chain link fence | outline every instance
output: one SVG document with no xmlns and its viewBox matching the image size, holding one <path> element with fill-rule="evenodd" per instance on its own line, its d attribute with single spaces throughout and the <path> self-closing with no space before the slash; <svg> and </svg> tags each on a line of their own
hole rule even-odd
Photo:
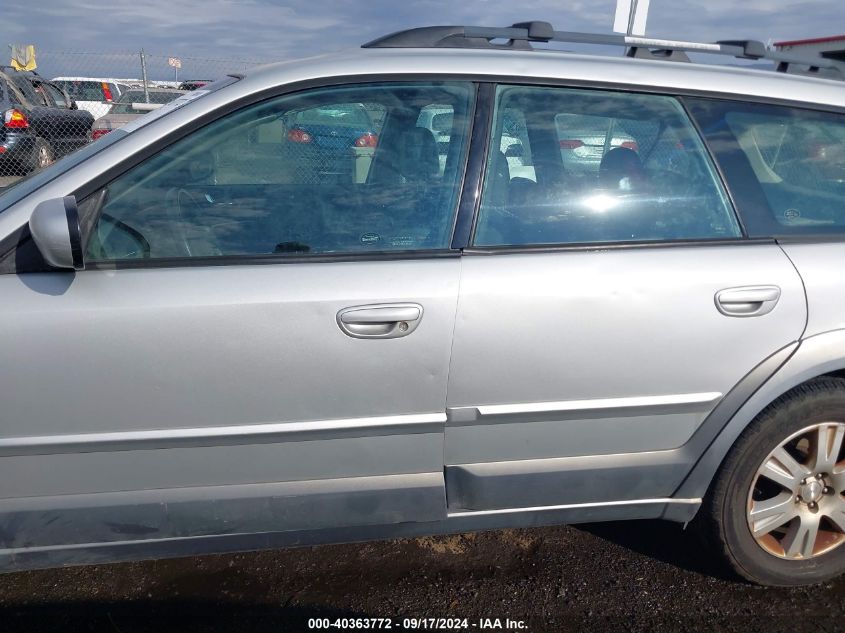
<svg viewBox="0 0 845 633">
<path fill-rule="evenodd" d="M 8 186 L 20 178 L 45 167 L 65 155 L 188 92 L 227 74 L 241 72 L 273 60 L 220 59 L 170 56 L 141 51 L 116 53 L 38 50 L 36 71 L 19 71 L 5 65 L 0 68 L 0 187 Z"/>
</svg>

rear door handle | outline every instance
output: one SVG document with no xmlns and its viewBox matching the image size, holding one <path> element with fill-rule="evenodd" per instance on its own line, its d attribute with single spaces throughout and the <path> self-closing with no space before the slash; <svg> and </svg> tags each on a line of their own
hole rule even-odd
<svg viewBox="0 0 845 633">
<path fill-rule="evenodd" d="M 724 315 L 734 317 L 748 317 L 765 315 L 772 311 L 780 298 L 781 292 L 779 286 L 768 285 L 764 286 L 750 286 L 724 289 L 716 293 L 715 302 L 717 309 Z"/>
<path fill-rule="evenodd" d="M 420 324 L 423 314 L 423 309 L 421 305 L 413 303 L 402 303 L 398 304 L 380 304 L 348 307 L 338 312 L 337 317 L 337 322 L 341 330 L 349 336 L 356 338 L 378 339 L 397 338 L 406 336 L 414 331 Z"/>
</svg>

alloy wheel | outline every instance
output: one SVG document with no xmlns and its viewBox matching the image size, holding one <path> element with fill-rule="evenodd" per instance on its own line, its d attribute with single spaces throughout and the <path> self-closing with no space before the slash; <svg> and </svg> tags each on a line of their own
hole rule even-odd
<svg viewBox="0 0 845 633">
<path fill-rule="evenodd" d="M 768 455 L 757 470 L 747 498 L 747 518 L 748 526 L 757 544 L 772 555 L 785 559 L 804 560 L 825 554 L 845 542 L 845 441 L 845 423 L 825 422 L 807 427 L 792 435 Z"/>
</svg>

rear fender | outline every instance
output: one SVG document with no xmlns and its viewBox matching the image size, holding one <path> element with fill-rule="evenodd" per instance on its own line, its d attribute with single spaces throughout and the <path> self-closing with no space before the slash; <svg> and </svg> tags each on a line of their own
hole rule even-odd
<svg viewBox="0 0 845 633">
<path fill-rule="evenodd" d="M 705 495 L 719 467 L 737 439 L 753 420 L 772 402 L 793 388 L 815 377 L 845 369 L 845 330 L 835 330 L 816 335 L 803 340 L 792 355 L 737 411 L 705 451 L 673 496 L 679 498 L 699 498 Z M 679 519 L 666 513 L 665 518 Z"/>
</svg>

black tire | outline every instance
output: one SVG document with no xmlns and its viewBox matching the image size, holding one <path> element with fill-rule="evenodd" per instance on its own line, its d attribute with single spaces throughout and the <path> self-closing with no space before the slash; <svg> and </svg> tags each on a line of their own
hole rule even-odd
<svg viewBox="0 0 845 633">
<path fill-rule="evenodd" d="M 845 422 L 845 380 L 831 377 L 821 377 L 800 385 L 771 404 L 754 420 L 738 439 L 723 463 L 696 519 L 700 531 L 711 546 L 721 553 L 728 567 L 742 578 L 758 584 L 780 586 L 799 586 L 827 581 L 845 572 L 845 543 L 829 551 L 806 559 L 788 559 L 779 557 L 765 550 L 753 537 L 747 519 L 748 495 L 760 466 L 769 454 L 794 434 L 811 425 L 826 422 Z"/>
</svg>

